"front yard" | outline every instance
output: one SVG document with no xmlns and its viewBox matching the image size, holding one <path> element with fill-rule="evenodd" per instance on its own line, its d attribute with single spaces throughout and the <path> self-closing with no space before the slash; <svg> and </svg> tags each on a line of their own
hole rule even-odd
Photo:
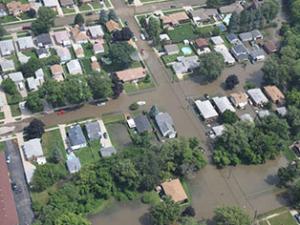
<svg viewBox="0 0 300 225">
<path fill-rule="evenodd" d="M 172 41 L 172 42 L 177 43 L 181 42 L 184 40 L 192 40 L 197 38 L 198 36 L 195 32 L 193 25 L 190 23 L 184 23 L 186 24 L 182 24 L 174 28 L 174 30 L 170 30 L 167 32 Z"/>
<path fill-rule="evenodd" d="M 139 91 L 145 90 L 150 88 L 154 88 L 155 86 L 154 82 L 152 80 L 152 79 L 150 80 L 146 82 L 147 81 L 143 81 L 136 83 L 125 83 L 124 85 L 124 89 L 127 94 L 131 94 L 135 93 Z"/>
</svg>

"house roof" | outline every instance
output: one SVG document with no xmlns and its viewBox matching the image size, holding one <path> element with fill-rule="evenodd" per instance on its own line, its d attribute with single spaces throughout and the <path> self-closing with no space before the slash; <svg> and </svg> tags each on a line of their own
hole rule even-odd
<svg viewBox="0 0 300 225">
<path fill-rule="evenodd" d="M 13 40 L 2 40 L 4 41 L 0 41 L 0 48 L 2 56 L 8 55 L 15 50 L 14 47 Z"/>
<path fill-rule="evenodd" d="M 165 45 L 164 48 L 168 55 L 169 54 L 175 53 L 179 52 L 179 49 L 177 45 L 175 44 L 168 44 L 170 45 Z"/>
<path fill-rule="evenodd" d="M 215 110 L 213 106 L 209 100 L 201 101 L 196 99 L 195 104 L 201 115 L 204 119 L 209 119 L 217 117 L 218 115 L 217 111 Z"/>
<path fill-rule="evenodd" d="M 105 51 L 103 43 L 95 43 L 93 46 L 93 50 L 95 54 L 99 53 L 103 53 Z"/>
<path fill-rule="evenodd" d="M 258 114 L 259 118 L 263 118 L 269 116 L 270 115 L 270 111 L 268 110 L 261 110 L 257 112 L 259 113 Z"/>
<path fill-rule="evenodd" d="M 25 36 L 27 37 L 21 37 L 17 39 L 17 40 L 19 47 L 21 50 L 24 49 L 34 48 L 35 46 L 33 40 L 34 39 L 30 36 Z"/>
<path fill-rule="evenodd" d="M 68 135 L 70 142 L 71 146 L 82 145 L 82 144 L 86 144 L 86 140 L 82 130 L 80 126 L 81 125 L 73 125 L 75 126 L 71 126 L 68 130 Z"/>
<path fill-rule="evenodd" d="M 105 158 L 105 157 L 109 157 L 112 156 L 112 155 L 117 153 L 117 151 L 112 145 L 111 147 L 107 147 L 103 148 L 100 149 L 101 156 Z"/>
<path fill-rule="evenodd" d="M 80 64 L 78 59 L 75 59 L 70 61 L 66 64 L 68 69 L 69 73 L 74 75 L 78 74 L 82 74 L 83 72 Z"/>
<path fill-rule="evenodd" d="M 15 202 L 11 186 L 8 168 L 7 165 L 4 152 L 0 152 L 0 181 L 1 179 L 0 186 L 0 211 L 1 225 L 18 225 L 19 223 Z"/>
<path fill-rule="evenodd" d="M 252 37 L 254 39 L 263 38 L 263 36 L 259 30 L 257 29 L 251 31 Z"/>
<path fill-rule="evenodd" d="M 50 34 L 46 33 L 42 33 L 44 34 L 41 34 L 37 36 L 36 36 L 35 40 L 36 38 L 36 44 L 41 46 L 50 45 L 52 44 L 52 42 Z"/>
<path fill-rule="evenodd" d="M 84 51 L 83 47 L 79 44 L 73 44 L 72 46 L 74 50 L 75 54 L 77 58 L 84 57 Z"/>
<path fill-rule="evenodd" d="M 140 79 L 146 77 L 146 71 L 143 67 L 139 67 L 137 68 L 132 68 L 116 72 L 116 77 L 117 75 L 118 79 L 124 82 L 132 81 L 135 80 Z"/>
<path fill-rule="evenodd" d="M 62 66 L 58 64 L 54 64 L 56 65 L 52 65 L 50 68 L 52 75 L 56 76 L 54 75 L 60 75 L 64 73 Z"/>
<path fill-rule="evenodd" d="M 264 48 L 268 54 L 273 53 L 275 53 L 278 49 L 274 42 L 270 41 L 268 41 L 264 44 Z"/>
<path fill-rule="evenodd" d="M 71 153 L 67 155 L 67 159 L 66 162 L 68 170 L 70 173 L 74 173 L 78 172 L 81 168 L 81 164 L 79 158 L 77 157 L 76 156 L 72 151 Z"/>
<path fill-rule="evenodd" d="M 91 64 L 91 66 L 92 70 L 97 71 L 101 70 L 101 66 L 100 65 L 97 61 L 93 61 Z"/>
<path fill-rule="evenodd" d="M 105 24 L 107 29 L 110 33 L 116 30 L 120 30 L 121 28 L 119 24 L 120 23 L 118 23 L 113 20 L 110 20 L 105 23 L 107 24 Z"/>
<path fill-rule="evenodd" d="M 42 149 L 41 140 L 40 138 L 36 138 L 28 141 L 24 142 L 24 146 L 23 147 L 25 155 L 28 160 L 32 160 L 30 159 L 35 158 L 39 157 L 44 156 L 43 150 Z"/>
<path fill-rule="evenodd" d="M 250 54 L 251 58 L 255 59 L 260 58 L 264 58 L 265 56 L 265 54 L 263 50 L 259 47 L 255 48 L 254 48 L 250 51 L 249 56 Z"/>
<path fill-rule="evenodd" d="M 219 45 L 224 44 L 224 41 L 221 36 L 213 36 L 212 38 L 211 36 L 211 41 L 212 41 L 214 45 Z"/>
<path fill-rule="evenodd" d="M 148 131 L 152 130 L 151 129 L 151 125 L 147 117 L 148 116 L 142 115 L 140 115 L 136 117 L 135 116 L 134 120 L 138 133 L 142 133 Z"/>
<path fill-rule="evenodd" d="M 197 17 L 202 21 L 210 20 L 209 19 L 209 18 L 218 14 L 218 11 L 216 9 L 210 8 L 201 8 L 191 11 L 191 14 L 193 18 L 197 18 Z"/>
<path fill-rule="evenodd" d="M 245 33 L 240 33 L 239 35 L 240 39 L 244 42 L 253 40 L 253 37 L 251 32 L 243 32 Z"/>
<path fill-rule="evenodd" d="M 3 72 L 12 71 L 10 70 L 15 70 L 15 65 L 13 60 L 4 59 L 4 58 L 0 60 L 0 65 Z"/>
<path fill-rule="evenodd" d="M 237 42 L 239 40 L 236 34 L 230 33 L 226 35 L 227 40 L 232 44 Z"/>
<path fill-rule="evenodd" d="M 233 57 L 230 53 L 227 47 L 223 44 L 219 45 L 216 45 L 214 48 L 215 51 L 221 54 L 222 54 L 225 63 L 231 64 L 235 63 L 235 59 Z"/>
<path fill-rule="evenodd" d="M 230 96 L 231 100 L 233 101 L 235 105 L 243 104 L 248 102 L 248 97 L 246 93 L 242 92 L 237 92 L 239 93 L 231 93 Z"/>
<path fill-rule="evenodd" d="M 11 1 L 6 4 L 6 6 L 8 9 L 8 11 L 14 15 L 18 15 L 21 12 L 26 12 L 30 10 L 31 8 L 30 4 L 26 3 L 22 3 L 19 1 Z"/>
<path fill-rule="evenodd" d="M 104 36 L 104 32 L 101 25 L 95 25 L 93 26 L 89 26 L 88 29 L 90 34 L 92 38 L 96 38 Z"/>
<path fill-rule="evenodd" d="M 98 122 L 99 121 L 95 121 L 93 122 L 89 122 L 85 123 L 85 129 L 86 129 L 89 140 L 99 140 L 101 136 L 101 131 L 100 126 Z"/>
<path fill-rule="evenodd" d="M 220 7 L 219 10 L 221 14 L 227 14 L 235 12 L 237 13 L 241 13 L 243 10 L 244 9 L 242 5 L 238 2 L 236 2 L 232 3 L 232 4 Z"/>
<path fill-rule="evenodd" d="M 26 79 L 28 87 L 30 91 L 34 90 L 38 90 L 39 82 L 38 80 L 33 77 L 29 77 Z"/>
<path fill-rule="evenodd" d="M 58 0 L 43 0 L 44 5 L 47 7 L 55 7 L 59 6 L 59 4 Z"/>
<path fill-rule="evenodd" d="M 69 33 L 65 30 L 61 31 L 58 31 L 54 33 L 54 36 L 57 43 L 61 44 L 65 42 L 66 41 L 70 41 L 70 37 Z"/>
<path fill-rule="evenodd" d="M 165 113 L 161 112 L 155 116 L 155 120 L 159 128 L 159 129 L 163 136 L 168 136 L 169 134 L 176 133 L 176 132 L 173 126 L 174 126 L 174 123 L 172 118 L 168 113 L 164 112 Z"/>
<path fill-rule="evenodd" d="M 167 181 L 161 184 L 161 186 L 163 190 L 166 195 L 171 197 L 171 199 L 175 202 L 180 202 L 184 201 L 188 199 L 187 194 L 186 194 L 184 189 L 179 179 L 178 178 L 176 179 L 172 179 L 174 180 Z"/>
<path fill-rule="evenodd" d="M 249 89 L 247 92 L 247 93 L 254 102 L 256 104 L 264 104 L 268 102 L 268 100 L 266 96 L 265 96 L 260 88 L 256 88 L 252 89 Z"/>
<path fill-rule="evenodd" d="M 88 37 L 85 31 L 82 31 L 80 26 L 79 25 L 75 25 L 72 29 L 71 27 L 71 33 L 73 38 L 75 42 L 83 42 L 88 40 Z"/>
<path fill-rule="evenodd" d="M 49 53 L 47 49 L 45 48 L 38 48 L 36 51 L 37 55 L 40 56 L 44 54 L 48 54 Z"/>
<path fill-rule="evenodd" d="M 212 98 L 213 101 L 218 109 L 220 113 L 224 113 L 227 110 L 229 110 L 233 112 L 237 111 L 235 109 L 230 102 L 226 96 L 222 96 L 224 97 L 216 97 Z"/>
<path fill-rule="evenodd" d="M 231 51 L 235 58 L 239 61 L 249 60 L 248 59 L 248 49 L 244 46 L 245 45 L 241 43 L 239 44 L 238 44 L 233 47 L 232 47 Z"/>
<path fill-rule="evenodd" d="M 72 57 L 70 52 L 68 48 L 64 47 L 57 47 L 56 50 L 58 56 L 60 57 L 61 61 L 66 61 L 71 60 Z"/>
<path fill-rule="evenodd" d="M 285 116 L 286 116 L 288 112 L 286 107 L 284 106 L 276 108 L 276 111 L 279 115 L 284 117 Z"/>
<path fill-rule="evenodd" d="M 44 73 L 42 68 L 41 68 L 36 71 L 35 72 L 35 77 L 38 79 L 43 79 L 44 77 Z"/>
<path fill-rule="evenodd" d="M 162 17 L 163 21 L 163 23 L 171 23 L 175 24 L 180 22 L 183 21 L 189 20 L 189 18 L 187 14 L 185 13 L 187 12 L 175 12 L 177 13 L 173 13 Z"/>
<path fill-rule="evenodd" d="M 266 93 L 266 95 L 270 98 L 272 102 L 276 103 L 278 102 L 282 102 L 285 98 L 284 94 L 283 94 L 277 86 L 273 85 L 268 85 L 263 88 L 265 93 Z"/>
<path fill-rule="evenodd" d="M 17 83 L 20 82 L 24 81 L 24 78 L 22 72 L 16 72 L 8 74 L 8 77 L 13 81 Z"/>
<path fill-rule="evenodd" d="M 198 48 L 203 48 L 209 46 L 209 44 L 207 40 L 208 39 L 201 38 L 199 38 L 195 40 L 195 43 Z"/>
<path fill-rule="evenodd" d="M 59 0 L 61 6 L 63 7 L 70 6 L 74 5 L 74 1 L 72 0 Z"/>
<path fill-rule="evenodd" d="M 225 126 L 223 125 L 220 125 L 212 127 L 212 131 L 214 132 L 217 137 L 222 135 L 225 129 Z"/>
</svg>

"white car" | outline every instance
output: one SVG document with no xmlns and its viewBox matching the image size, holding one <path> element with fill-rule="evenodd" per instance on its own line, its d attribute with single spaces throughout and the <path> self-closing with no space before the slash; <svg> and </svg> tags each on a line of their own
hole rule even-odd
<svg viewBox="0 0 300 225">
<path fill-rule="evenodd" d="M 147 39 L 145 38 L 144 34 L 141 33 L 140 36 L 141 40 L 143 40 L 143 41 Z"/>
<path fill-rule="evenodd" d="M 145 105 L 146 105 L 146 101 L 137 101 L 136 103 L 140 106 Z"/>
</svg>

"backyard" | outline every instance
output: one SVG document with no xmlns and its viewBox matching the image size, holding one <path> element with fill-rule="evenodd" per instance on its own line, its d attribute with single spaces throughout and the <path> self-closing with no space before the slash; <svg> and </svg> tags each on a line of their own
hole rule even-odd
<svg viewBox="0 0 300 225">
<path fill-rule="evenodd" d="M 100 143 L 97 139 L 96 141 L 92 141 L 88 143 L 88 147 L 80 149 L 75 151 L 75 155 L 79 158 L 82 166 L 85 165 L 95 162 L 99 160 L 100 160 L 100 152 L 99 154 L 100 147 Z"/>
<path fill-rule="evenodd" d="M 192 40 L 197 38 L 198 36 L 195 32 L 193 25 L 191 23 L 187 23 L 178 26 L 173 29 L 175 30 L 170 30 L 169 29 L 168 34 L 171 39 L 173 43 L 178 43 L 183 41 L 184 40 Z"/>
<path fill-rule="evenodd" d="M 51 156 L 56 149 L 59 150 L 60 153 L 63 158 L 66 159 L 66 151 L 64 148 L 63 140 L 62 139 L 59 129 L 55 129 L 48 132 L 45 132 L 42 137 L 42 145 L 44 153 L 47 158 Z"/>
</svg>

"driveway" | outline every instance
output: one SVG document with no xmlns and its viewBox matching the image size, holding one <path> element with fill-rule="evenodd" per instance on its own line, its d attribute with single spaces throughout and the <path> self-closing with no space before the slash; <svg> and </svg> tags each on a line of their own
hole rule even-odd
<svg viewBox="0 0 300 225">
<path fill-rule="evenodd" d="M 20 225 L 28 225 L 32 223 L 33 221 L 34 215 L 31 206 L 31 201 L 30 196 L 24 174 L 24 171 L 21 158 L 17 144 L 14 141 L 10 140 L 5 142 L 6 148 L 5 153 L 10 156 L 11 160 L 11 161 L 8 165 L 11 180 L 17 185 L 20 190 L 20 192 L 14 192 L 14 197 L 16 204 L 18 214 L 20 223 Z"/>
</svg>

